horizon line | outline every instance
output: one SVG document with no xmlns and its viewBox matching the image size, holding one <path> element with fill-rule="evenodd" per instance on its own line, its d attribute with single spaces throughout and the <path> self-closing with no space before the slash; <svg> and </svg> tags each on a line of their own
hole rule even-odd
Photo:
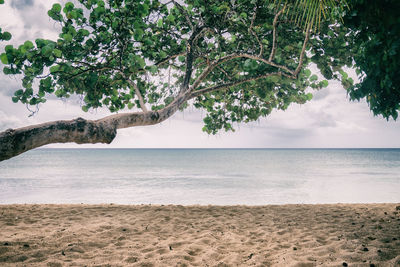
<svg viewBox="0 0 400 267">
<path fill-rule="evenodd" d="M 306 150 L 319 149 L 330 149 L 334 150 L 347 149 L 400 149 L 400 147 L 262 147 L 258 148 L 250 147 L 211 147 L 207 148 L 197 147 L 172 147 L 168 148 L 160 147 L 137 148 L 123 147 L 119 148 L 113 147 L 108 148 L 106 147 L 95 147 L 91 148 L 89 147 L 62 147 L 58 148 L 56 147 L 40 147 L 36 149 L 94 149 L 113 150 L 111 149 L 120 150 L 136 149 L 147 150 L 173 150 L 171 149 L 178 150 L 190 150 L 188 149 L 195 150 L 195 149 L 202 150 L 237 150 L 241 149 L 246 150 L 264 150 L 269 149 L 274 150 L 289 150 L 302 149 Z"/>
</svg>

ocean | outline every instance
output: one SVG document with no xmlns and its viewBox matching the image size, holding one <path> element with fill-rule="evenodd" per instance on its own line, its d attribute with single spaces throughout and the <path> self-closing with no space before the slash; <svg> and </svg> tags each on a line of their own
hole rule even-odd
<svg viewBox="0 0 400 267">
<path fill-rule="evenodd" d="M 241 205 L 256 205 L 296 203 L 400 203 L 400 149 L 37 149 L 0 163 L 0 204 L 23 203 L 107 203 L 124 204 Z"/>
</svg>

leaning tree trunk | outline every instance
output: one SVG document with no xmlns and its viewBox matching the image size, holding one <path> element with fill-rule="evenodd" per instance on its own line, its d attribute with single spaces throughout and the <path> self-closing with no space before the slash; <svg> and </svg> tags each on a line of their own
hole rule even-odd
<svg viewBox="0 0 400 267">
<path fill-rule="evenodd" d="M 172 116 L 187 99 L 185 95 L 176 98 L 173 102 L 163 109 L 156 111 L 129 113 L 124 113 L 112 115 L 98 120 L 86 120 L 82 118 L 66 121 L 56 121 L 15 129 L 9 129 L 0 133 L 0 161 L 14 157 L 22 153 L 41 146 L 54 143 L 65 143 L 74 142 L 78 144 L 91 143 L 111 143 L 115 137 L 118 129 L 138 126 L 153 125 L 161 122 Z"/>
</svg>

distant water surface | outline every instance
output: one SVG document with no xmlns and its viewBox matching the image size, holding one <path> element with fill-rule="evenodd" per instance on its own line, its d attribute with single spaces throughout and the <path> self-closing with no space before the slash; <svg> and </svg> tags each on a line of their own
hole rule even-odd
<svg viewBox="0 0 400 267">
<path fill-rule="evenodd" d="M 109 203 L 132 204 L 206 204 L 229 205 L 237 204 L 254 205 L 293 203 L 361 203 L 400 202 L 400 149 L 38 149 L 0 163 L 0 203 Z"/>
</svg>

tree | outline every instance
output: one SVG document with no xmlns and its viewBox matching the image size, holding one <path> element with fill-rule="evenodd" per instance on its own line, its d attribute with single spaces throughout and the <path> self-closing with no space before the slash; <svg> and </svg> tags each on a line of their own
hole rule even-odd
<svg viewBox="0 0 400 267">
<path fill-rule="evenodd" d="M 392 118 L 397 119 L 400 106 L 400 23 L 399 15 L 400 1 L 394 0 L 372 1 L 374 0 L 357 0 L 352 3 L 352 10 L 344 18 L 344 24 L 351 29 L 351 33 L 354 37 L 350 39 L 350 43 L 361 82 L 347 88 L 350 96 L 353 100 L 359 100 L 365 98 L 374 114 L 376 115 L 381 114 L 387 119 Z"/>
<path fill-rule="evenodd" d="M 7 159 L 29 150 L 46 144 L 70 142 L 83 143 L 110 143 L 114 138 L 118 129 L 142 125 L 152 125 L 162 122 L 179 110 L 191 105 L 207 110 L 203 131 L 213 134 L 220 130 L 233 130 L 233 123 L 254 121 L 271 113 L 273 109 L 285 109 L 292 103 L 304 103 L 313 97 L 306 88 L 319 89 L 328 85 L 328 80 L 322 80 L 308 68 L 312 60 L 327 79 L 338 78 L 343 66 L 352 66 L 353 57 L 346 47 L 348 30 L 332 20 L 332 15 L 325 19 L 320 15 L 329 11 L 336 19 L 343 10 L 334 6 L 328 6 L 324 9 L 319 8 L 321 1 L 310 0 L 309 16 L 304 12 L 294 17 L 290 11 L 298 9 L 299 5 L 294 2 L 243 0 L 233 1 L 229 0 L 219 1 L 195 0 L 161 2 L 157 0 L 110 0 L 106 3 L 102 0 L 79 0 L 79 7 L 68 1 L 63 8 L 60 4 L 54 4 L 48 15 L 62 27 L 58 40 L 35 39 L 35 43 L 28 41 L 18 47 L 6 46 L 1 58 L 6 75 L 22 75 L 22 89 L 16 91 L 12 101 L 36 106 L 46 101 L 46 96 L 53 94 L 60 98 L 67 98 L 74 94 L 81 95 L 84 102 L 82 109 L 86 111 L 104 106 L 112 112 L 133 109 L 132 113 L 119 113 L 94 121 L 79 118 L 71 121 L 57 121 L 11 130 L 0 133 L 0 160 Z M 298 26 L 295 21 L 306 21 Z"/>
</svg>

